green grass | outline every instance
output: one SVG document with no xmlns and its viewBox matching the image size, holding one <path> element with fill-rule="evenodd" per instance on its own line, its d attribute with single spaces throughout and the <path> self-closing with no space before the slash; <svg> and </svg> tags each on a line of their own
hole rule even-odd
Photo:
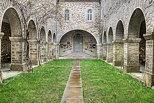
<svg viewBox="0 0 154 103">
<path fill-rule="evenodd" d="M 114 67 L 82 67 L 81 69 L 83 86 L 84 94 L 84 102 L 87 103 L 154 103 L 154 90 L 147 88 L 143 87 L 142 83 L 134 79 L 128 75 L 124 74 L 119 70 Z M 110 65 L 102 61 L 98 60 L 81 60 L 81 65 L 84 66 L 110 66 Z"/>
<path fill-rule="evenodd" d="M 0 84 L 0 103 L 60 103 L 62 97 L 66 84 L 67 83 L 71 68 L 69 67 L 51 67 L 51 65 L 61 65 L 70 66 L 73 64 L 72 60 L 57 60 L 50 62 L 45 64 L 45 65 L 38 67 L 34 69 L 34 72 L 30 73 L 24 73 L 18 76 L 8 79 L 4 81 L 4 84 Z"/>
</svg>

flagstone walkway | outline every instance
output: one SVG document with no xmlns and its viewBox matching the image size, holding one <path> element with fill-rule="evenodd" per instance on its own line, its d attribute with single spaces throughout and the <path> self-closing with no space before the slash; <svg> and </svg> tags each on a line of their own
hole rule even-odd
<svg viewBox="0 0 154 103">
<path fill-rule="evenodd" d="M 80 60 L 75 60 L 74 67 L 72 67 L 72 72 L 71 70 L 70 76 L 65 89 L 62 99 L 61 103 L 83 103 L 83 99 L 82 88 L 82 83 L 80 69 Z"/>
</svg>

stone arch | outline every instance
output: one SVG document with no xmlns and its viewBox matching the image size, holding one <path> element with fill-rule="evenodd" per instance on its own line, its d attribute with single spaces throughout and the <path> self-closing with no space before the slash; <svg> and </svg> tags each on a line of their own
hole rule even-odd
<svg viewBox="0 0 154 103">
<path fill-rule="evenodd" d="M 113 41 L 113 32 L 112 27 L 110 27 L 108 33 L 107 47 L 107 62 L 112 63 L 113 61 L 113 43 L 112 45 Z"/>
<path fill-rule="evenodd" d="M 22 46 L 20 42 L 23 41 L 22 34 L 22 29 L 21 20 L 20 20 L 18 12 L 13 8 L 8 8 L 4 13 L 2 20 L 1 31 L 2 33 L 3 31 L 4 35 L 1 42 L 1 47 L 2 45 L 1 49 L 2 63 L 2 69 L 3 67 L 4 69 L 3 64 L 6 64 L 4 65 L 8 67 L 5 68 L 9 68 L 12 70 L 23 70 L 23 67 L 16 68 L 16 66 L 12 66 L 17 64 L 21 63 L 22 58 L 21 53 L 22 55 L 22 51 L 21 46 Z M 12 67 L 9 66 L 10 64 L 14 64 L 12 65 L 10 66 Z M 15 50 L 14 47 L 14 46 L 16 46 Z M 6 65 L 7 63 L 8 65 Z"/>
<path fill-rule="evenodd" d="M 136 8 L 132 14 L 131 18 L 130 19 L 128 30 L 128 38 L 129 42 L 128 40 L 129 44 L 131 42 L 135 44 L 131 46 L 128 48 L 132 48 L 135 50 L 133 51 L 132 51 L 128 49 L 128 51 L 129 54 L 126 55 L 131 55 L 133 58 L 131 59 L 127 59 L 130 61 L 128 62 L 133 62 L 134 67 L 135 68 L 129 67 L 133 69 L 129 69 L 128 73 L 129 72 L 140 72 L 138 71 L 144 72 L 145 68 L 145 63 L 146 57 L 145 59 L 146 49 L 146 41 L 144 37 L 144 34 L 146 34 L 146 22 L 145 17 L 143 12 L 140 8 Z M 134 58 L 139 58 L 140 59 L 132 59 Z M 137 54 L 139 55 L 136 55 Z"/>
<path fill-rule="evenodd" d="M 103 39 L 103 43 L 107 43 L 107 38 L 106 31 L 104 31 Z"/>
<path fill-rule="evenodd" d="M 39 64 L 38 57 L 38 50 L 37 35 L 37 31 L 35 23 L 33 20 L 30 20 L 28 23 L 28 36 L 27 34 L 28 38 L 28 48 L 26 49 L 30 49 L 27 51 L 29 51 L 28 55 L 29 54 L 30 61 L 31 59 L 31 64 L 34 65 L 38 65 Z"/>
<path fill-rule="evenodd" d="M 52 34 L 50 30 L 48 32 L 48 42 L 52 42 Z"/>
<path fill-rule="evenodd" d="M 108 43 L 112 43 L 113 39 L 113 32 L 112 27 L 109 28 L 108 37 Z"/>
<path fill-rule="evenodd" d="M 131 38 L 138 38 L 142 35 L 140 35 L 140 30 L 141 24 L 145 26 L 146 27 L 145 17 L 143 12 L 140 8 L 136 8 L 138 9 L 135 9 L 130 19 L 128 30 L 128 37 Z"/>
<path fill-rule="evenodd" d="M 95 57 L 96 55 L 97 47 L 96 43 L 97 45 L 97 42 L 94 36 L 88 32 L 87 31 L 79 30 L 74 30 L 70 31 L 63 35 L 60 40 L 60 56 L 65 56 L 69 54 L 72 54 L 77 52 L 83 54 L 90 55 L 88 56 Z"/>
<path fill-rule="evenodd" d="M 17 9 L 15 9 L 11 7 L 12 8 L 8 8 L 4 13 L 2 22 L 2 26 L 0 27 L 2 27 L 4 22 L 5 22 L 9 23 L 11 30 L 11 36 L 18 37 L 22 37 L 22 27 L 20 18 L 18 12 L 15 10 Z"/>
<path fill-rule="evenodd" d="M 122 21 L 120 20 L 117 25 L 116 28 L 116 34 L 115 38 L 117 38 L 114 40 L 120 40 L 120 41 L 124 39 L 124 26 Z"/>
<path fill-rule="evenodd" d="M 36 40 L 37 38 L 37 32 L 35 22 L 32 20 L 30 20 L 28 24 L 28 30 L 29 36 L 29 40 Z"/>
<path fill-rule="evenodd" d="M 93 31 L 89 29 L 87 29 L 87 30 L 82 28 L 82 26 L 79 27 L 81 28 L 73 28 L 75 29 L 70 28 L 66 31 L 63 32 L 63 34 L 57 37 L 57 42 L 59 43 L 62 37 L 67 33 L 71 31 L 78 30 L 86 31 L 87 32 L 93 35 L 93 36 L 96 40 L 99 45 L 99 36 L 97 36 L 98 34 L 99 33 L 95 34 L 97 33 L 93 33 Z"/>
<path fill-rule="evenodd" d="M 120 20 L 117 24 L 116 28 L 115 39 L 113 46 L 113 65 L 118 66 L 122 66 L 124 62 L 123 63 L 124 57 L 124 45 L 123 41 L 124 37 L 124 26 L 122 21 Z"/>
<path fill-rule="evenodd" d="M 53 42 L 56 43 L 56 34 L 54 32 L 53 37 Z"/>
<path fill-rule="evenodd" d="M 42 25 L 40 32 L 40 41 L 46 41 L 46 34 L 45 29 Z"/>
<path fill-rule="evenodd" d="M 40 62 L 41 64 L 47 61 L 47 49 L 46 36 L 45 28 L 46 27 L 42 26 L 40 32 Z"/>
</svg>

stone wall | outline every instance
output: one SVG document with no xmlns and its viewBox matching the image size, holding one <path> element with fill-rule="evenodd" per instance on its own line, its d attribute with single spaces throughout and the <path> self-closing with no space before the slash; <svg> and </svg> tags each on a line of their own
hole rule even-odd
<svg viewBox="0 0 154 103">
<path fill-rule="evenodd" d="M 83 30 L 88 32 L 94 36 L 98 44 L 99 39 L 100 31 L 99 33 L 100 29 L 100 4 L 97 2 L 60 2 L 59 5 L 60 6 L 59 13 L 61 17 L 60 21 L 61 23 L 60 27 L 61 27 L 58 34 L 58 41 L 60 41 L 61 37 L 64 35 L 68 32 L 74 30 Z M 89 9 L 92 9 L 93 13 L 93 17 L 92 21 L 88 21 L 87 18 L 87 13 Z M 67 9 L 70 11 L 70 20 L 65 21 L 64 14 Z"/>
<path fill-rule="evenodd" d="M 153 60 L 154 57 L 151 51 L 153 51 L 154 47 L 153 46 L 153 39 L 150 37 L 153 37 L 154 27 L 154 1 L 152 0 L 107 0 L 102 0 L 101 7 L 101 18 L 103 27 L 103 31 L 108 33 L 109 35 L 109 28 L 111 28 L 112 26 L 113 32 L 113 40 L 114 45 L 113 52 L 113 64 L 118 64 L 114 62 L 116 58 L 119 62 L 119 60 L 123 60 L 121 59 L 124 58 L 123 64 L 124 62 L 124 68 L 125 72 L 140 72 L 140 68 L 141 68 L 139 57 L 140 53 L 139 49 L 140 45 L 140 40 L 142 36 L 140 37 L 139 38 L 140 33 L 138 33 L 143 31 L 144 30 L 138 30 L 142 28 L 139 26 L 144 20 L 140 20 L 143 19 L 145 19 L 145 24 L 146 30 L 144 33 L 146 32 L 146 34 L 144 34 L 149 36 L 144 36 L 147 38 L 146 43 L 146 62 L 144 74 L 145 74 L 144 79 L 145 77 L 144 81 L 146 86 L 150 86 L 154 85 L 154 81 L 153 77 L 154 73 Z M 122 38 L 117 36 L 120 34 L 117 34 L 117 26 L 119 22 L 120 21 L 121 21 L 123 25 L 124 29 L 124 39 L 123 37 L 124 43 L 124 47 L 123 52 L 124 50 L 124 57 L 117 58 L 117 57 L 119 54 L 119 50 L 123 48 L 120 47 L 118 47 L 117 43 L 115 41 Z M 107 56 L 110 56 L 106 58 L 108 58 L 111 56 L 109 55 Z M 121 42 L 123 42 L 122 39 Z M 109 54 L 111 53 L 106 53 Z M 133 33 L 133 37 L 132 35 Z"/>
</svg>

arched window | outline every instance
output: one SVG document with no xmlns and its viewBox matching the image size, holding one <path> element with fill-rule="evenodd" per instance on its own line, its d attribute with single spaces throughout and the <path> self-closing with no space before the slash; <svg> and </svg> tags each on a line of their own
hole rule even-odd
<svg viewBox="0 0 154 103">
<path fill-rule="evenodd" d="M 69 14 L 70 16 L 69 11 L 69 10 L 65 10 L 65 20 L 69 20 Z"/>
<path fill-rule="evenodd" d="M 88 10 L 88 14 L 87 18 L 89 21 L 92 20 L 92 10 L 90 9 Z"/>
</svg>

